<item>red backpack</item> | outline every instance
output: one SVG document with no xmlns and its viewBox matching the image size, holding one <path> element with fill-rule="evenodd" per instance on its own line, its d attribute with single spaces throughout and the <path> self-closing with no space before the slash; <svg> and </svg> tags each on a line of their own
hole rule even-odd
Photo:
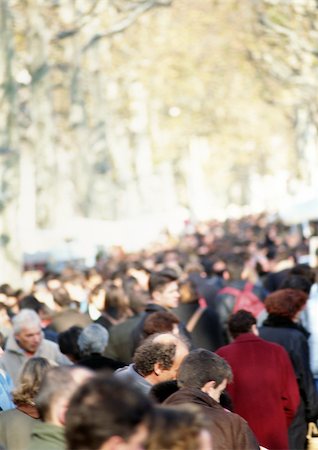
<svg viewBox="0 0 318 450">
<path fill-rule="evenodd" d="M 251 313 L 256 319 L 265 308 L 264 305 L 261 301 L 253 292 L 253 284 L 248 282 L 247 282 L 242 290 L 232 287 L 226 287 L 220 290 L 217 294 L 226 294 L 231 295 L 235 297 L 235 302 L 232 313 L 236 313 L 238 311 L 242 309 L 247 311 Z"/>
</svg>

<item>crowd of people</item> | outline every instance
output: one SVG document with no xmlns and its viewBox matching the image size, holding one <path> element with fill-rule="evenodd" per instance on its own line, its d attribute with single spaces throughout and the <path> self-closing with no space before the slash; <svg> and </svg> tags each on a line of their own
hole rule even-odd
<svg viewBox="0 0 318 450">
<path fill-rule="evenodd" d="M 67 265 L 60 273 L 44 271 L 34 279 L 29 289 L 14 289 L 9 283 L 0 286 L 0 449 L 15 450 L 255 450 L 262 448 L 273 450 L 306 450 L 307 425 L 318 420 L 318 314 L 318 292 L 315 270 L 308 264 L 309 241 L 299 231 L 268 220 L 264 214 L 222 223 L 215 221 L 194 226 L 187 223 L 183 235 L 137 253 L 125 254 L 121 249 L 97 258 L 95 267 L 83 271 Z"/>
</svg>

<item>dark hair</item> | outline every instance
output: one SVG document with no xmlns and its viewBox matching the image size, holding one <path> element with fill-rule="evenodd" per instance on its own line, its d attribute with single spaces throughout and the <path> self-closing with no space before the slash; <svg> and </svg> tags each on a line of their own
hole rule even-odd
<svg viewBox="0 0 318 450">
<path fill-rule="evenodd" d="M 254 316 L 249 312 L 245 310 L 240 310 L 233 314 L 231 315 L 228 321 L 228 325 L 229 331 L 232 337 L 235 338 L 241 334 L 243 333 L 247 333 L 251 331 L 251 327 L 256 324 L 256 320 Z"/>
<path fill-rule="evenodd" d="M 154 365 L 158 362 L 163 369 L 167 370 L 171 368 L 174 362 L 176 353 L 176 343 L 165 343 L 154 342 L 150 340 L 147 340 L 137 348 L 135 352 L 133 360 L 134 360 L 135 367 L 138 373 L 144 377 L 150 374 L 154 371 Z"/>
<path fill-rule="evenodd" d="M 286 278 L 285 277 L 279 287 L 279 289 L 291 289 L 300 290 L 306 293 L 307 294 L 309 294 L 311 287 L 313 283 L 310 281 L 308 277 L 301 275 L 293 274 L 289 273 Z"/>
<path fill-rule="evenodd" d="M 177 273 L 172 269 L 163 269 L 162 271 L 156 272 L 152 272 L 150 275 L 148 284 L 150 296 L 155 291 L 160 291 L 160 292 L 164 289 L 166 285 L 172 282 L 177 281 L 178 277 Z"/>
<path fill-rule="evenodd" d="M 293 319 L 296 315 L 305 305 L 308 298 L 307 294 L 300 290 L 290 289 L 281 289 L 272 293 L 266 298 L 264 303 L 267 311 L 269 314 L 288 318 Z"/>
<path fill-rule="evenodd" d="M 178 387 L 177 382 L 176 380 L 167 380 L 169 381 L 164 381 L 153 385 L 150 390 L 149 396 L 157 403 L 163 403 L 169 396 L 178 391 Z"/>
<path fill-rule="evenodd" d="M 31 295 L 26 295 L 28 296 L 24 296 L 19 302 L 19 306 L 20 310 L 23 309 L 32 309 L 36 312 L 39 313 L 41 310 L 43 305 L 35 296 Z"/>
<path fill-rule="evenodd" d="M 58 336 L 58 343 L 61 353 L 67 356 L 73 361 L 79 361 L 81 358 L 81 354 L 80 349 L 78 344 L 78 340 L 79 336 L 83 330 L 83 328 L 79 326 L 73 326 L 68 329 L 62 332 Z"/>
<path fill-rule="evenodd" d="M 148 315 L 145 319 L 143 329 L 145 336 L 149 336 L 156 333 L 169 332 L 173 330 L 173 325 L 181 323 L 180 322 L 179 318 L 174 314 L 170 312 L 166 311 L 158 311 Z"/>
<path fill-rule="evenodd" d="M 214 380 L 216 388 L 225 378 L 230 382 L 232 379 L 232 371 L 230 366 L 223 358 L 208 350 L 200 348 L 191 351 L 183 360 L 179 368 L 177 379 L 179 387 L 202 388 L 207 383 Z"/>
<path fill-rule="evenodd" d="M 147 424 L 151 416 L 153 408 L 149 399 L 140 392 L 116 379 L 108 377 L 103 373 L 89 380 L 79 388 L 71 400 L 66 416 L 66 424 L 65 431 L 68 448 L 70 450 L 82 450 L 86 449 L 97 450 L 110 438 L 115 435 L 127 440 L 133 435 L 139 425 L 143 423 Z"/>
</svg>

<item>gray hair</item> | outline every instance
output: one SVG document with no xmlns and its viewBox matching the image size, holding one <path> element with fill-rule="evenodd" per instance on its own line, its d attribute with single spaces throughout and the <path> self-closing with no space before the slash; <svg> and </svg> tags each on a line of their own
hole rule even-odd
<svg viewBox="0 0 318 450">
<path fill-rule="evenodd" d="M 39 326 L 40 330 L 41 328 L 41 321 L 39 315 L 33 310 L 29 309 L 25 308 L 27 309 L 22 309 L 19 313 L 14 316 L 12 320 L 13 330 L 14 334 L 18 334 L 23 329 L 28 328 L 34 326 Z"/>
<path fill-rule="evenodd" d="M 89 355 L 93 353 L 103 353 L 108 343 L 109 335 L 108 331 L 102 326 L 96 323 L 93 323 L 84 328 L 79 336 L 78 341 L 79 348 L 82 355 Z"/>
</svg>

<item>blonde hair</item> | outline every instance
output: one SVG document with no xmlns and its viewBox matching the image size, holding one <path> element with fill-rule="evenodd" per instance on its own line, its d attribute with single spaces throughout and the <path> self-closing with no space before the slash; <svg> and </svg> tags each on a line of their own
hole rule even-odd
<svg viewBox="0 0 318 450">
<path fill-rule="evenodd" d="M 37 394 L 44 375 L 48 370 L 52 366 L 47 359 L 42 357 L 31 357 L 25 364 L 21 373 L 19 381 L 18 386 L 13 392 L 13 400 L 15 404 L 26 403 L 34 405 L 34 399 Z"/>
</svg>

